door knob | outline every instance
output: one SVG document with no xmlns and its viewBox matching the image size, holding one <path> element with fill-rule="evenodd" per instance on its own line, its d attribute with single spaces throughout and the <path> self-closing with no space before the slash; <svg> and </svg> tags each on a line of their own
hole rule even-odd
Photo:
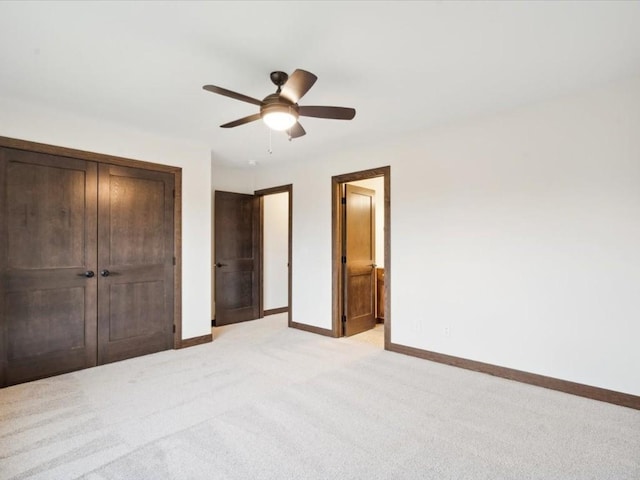
<svg viewBox="0 0 640 480">
<path fill-rule="evenodd" d="M 89 278 L 91 278 L 95 275 L 93 271 L 87 271 L 85 272 L 77 275 L 82 276 Z"/>
<path fill-rule="evenodd" d="M 108 277 L 110 275 L 110 271 L 105 269 L 100 271 L 100 275 L 104 277 Z"/>
<path fill-rule="evenodd" d="M 227 266 L 227 264 L 225 264 L 218 262 L 217 264 L 216 262 L 216 267 L 221 268 L 219 267 Z"/>
</svg>

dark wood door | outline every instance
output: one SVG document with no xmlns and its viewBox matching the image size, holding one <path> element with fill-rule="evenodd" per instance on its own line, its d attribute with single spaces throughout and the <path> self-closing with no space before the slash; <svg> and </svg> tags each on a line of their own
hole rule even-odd
<svg viewBox="0 0 640 480">
<path fill-rule="evenodd" d="M 167 173 L 101 164 L 99 168 L 98 241 L 98 363 L 102 364 L 172 348 L 173 343 L 173 308 L 174 228 L 173 223 L 174 175 Z"/>
<path fill-rule="evenodd" d="M 0 147 L 0 385 L 5 386 L 96 365 L 96 292 L 98 278 L 96 274 L 96 197 L 97 165 L 91 162 Z"/>
<path fill-rule="evenodd" d="M 346 183 L 345 187 L 344 236 L 344 252 L 345 260 L 343 272 L 344 278 L 344 336 L 350 336 L 374 328 L 376 322 L 375 311 L 375 191 Z"/>
<path fill-rule="evenodd" d="M 257 242 L 258 236 L 258 198 L 253 195 L 216 191 L 214 195 L 214 246 L 215 278 L 215 323 L 218 326 L 259 318 L 259 263 L 256 258 L 258 254 Z"/>
</svg>

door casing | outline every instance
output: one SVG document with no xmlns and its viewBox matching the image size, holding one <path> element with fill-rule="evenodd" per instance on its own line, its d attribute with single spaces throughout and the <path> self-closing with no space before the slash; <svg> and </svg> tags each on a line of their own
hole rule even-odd
<svg viewBox="0 0 640 480">
<path fill-rule="evenodd" d="M 332 333 L 334 337 L 342 336 L 342 317 L 343 294 L 344 288 L 342 274 L 343 229 L 341 219 L 341 205 L 343 184 L 371 178 L 384 177 L 384 255 L 385 281 L 384 290 L 385 294 L 384 309 L 384 348 L 389 349 L 391 334 L 391 305 L 390 301 L 391 283 L 391 265 L 390 242 L 391 235 L 390 224 L 391 209 L 390 204 L 390 166 L 384 166 L 362 171 L 333 176 L 331 181 L 332 209 Z"/>
</svg>

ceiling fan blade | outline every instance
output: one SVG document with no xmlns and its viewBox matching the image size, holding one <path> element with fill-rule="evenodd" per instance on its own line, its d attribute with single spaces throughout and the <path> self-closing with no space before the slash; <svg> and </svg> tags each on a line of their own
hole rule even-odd
<svg viewBox="0 0 640 480">
<path fill-rule="evenodd" d="M 299 106 L 299 115 L 302 116 L 330 119 L 350 120 L 354 118 L 356 113 L 355 109 L 344 107 L 320 106 Z"/>
<path fill-rule="evenodd" d="M 262 102 L 260 100 L 235 92 L 219 87 L 211 85 L 204 85 L 202 88 L 213 93 L 215 93 L 235 99 L 256 105 L 261 106 Z"/>
<path fill-rule="evenodd" d="M 289 77 L 286 83 L 282 87 L 280 95 L 293 103 L 297 103 L 309 90 L 313 86 L 317 79 L 317 76 L 307 71 L 299 69 L 296 69 Z"/>
<path fill-rule="evenodd" d="M 306 134 L 306 132 L 302 126 L 299 122 L 296 122 L 292 128 L 288 131 L 291 138 L 297 138 L 302 136 Z"/>
<path fill-rule="evenodd" d="M 230 128 L 246 124 L 261 119 L 261 114 L 257 113 L 225 124 L 221 125 L 221 128 Z"/>
</svg>

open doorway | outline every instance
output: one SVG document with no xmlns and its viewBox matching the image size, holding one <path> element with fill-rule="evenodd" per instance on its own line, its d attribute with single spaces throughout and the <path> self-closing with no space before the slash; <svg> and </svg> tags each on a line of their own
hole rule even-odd
<svg viewBox="0 0 640 480">
<path fill-rule="evenodd" d="M 288 312 L 288 323 L 291 324 L 292 315 L 291 302 L 291 289 L 292 275 L 291 263 L 292 251 L 291 247 L 292 225 L 292 185 L 286 185 L 257 191 L 254 193 L 259 199 L 260 218 L 259 247 L 262 266 L 261 270 L 259 310 L 260 318 L 269 315 Z"/>
<path fill-rule="evenodd" d="M 332 244 L 333 270 L 332 274 L 333 292 L 332 327 L 334 336 L 338 337 L 359 334 L 364 331 L 382 330 L 384 338 L 384 348 L 388 348 L 391 332 L 390 303 L 390 167 L 381 167 L 374 169 L 346 174 L 332 177 Z M 381 186 L 377 188 L 375 179 L 381 180 Z M 382 223 L 383 228 L 375 228 L 376 223 Z M 380 215 L 376 219 L 376 210 Z"/>
<path fill-rule="evenodd" d="M 261 318 L 266 315 L 288 312 L 288 325 L 291 325 L 291 230 L 292 184 L 257 191 L 252 194 L 214 191 L 214 316 L 212 328 Z"/>
</svg>

